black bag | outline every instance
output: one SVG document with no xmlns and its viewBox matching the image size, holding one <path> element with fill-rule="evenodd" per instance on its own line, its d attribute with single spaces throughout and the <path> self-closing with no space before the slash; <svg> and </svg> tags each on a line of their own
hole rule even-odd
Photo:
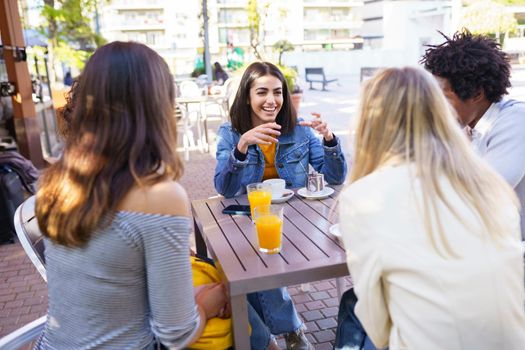
<svg viewBox="0 0 525 350">
<path fill-rule="evenodd" d="M 13 243 L 15 234 L 14 221 L 14 214 L 19 205 L 23 202 L 25 198 L 24 194 L 26 189 L 23 184 L 19 175 L 8 165 L 2 164 L 0 167 L 0 244 L 7 243 Z"/>
</svg>

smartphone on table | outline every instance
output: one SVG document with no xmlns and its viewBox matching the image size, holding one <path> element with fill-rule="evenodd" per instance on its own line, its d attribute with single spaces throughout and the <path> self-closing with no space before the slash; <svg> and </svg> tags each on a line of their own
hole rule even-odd
<svg viewBox="0 0 525 350">
<path fill-rule="evenodd" d="M 224 214 L 237 215 L 250 215 L 250 206 L 248 205 L 230 205 L 226 207 L 222 210 L 223 215 Z"/>
</svg>

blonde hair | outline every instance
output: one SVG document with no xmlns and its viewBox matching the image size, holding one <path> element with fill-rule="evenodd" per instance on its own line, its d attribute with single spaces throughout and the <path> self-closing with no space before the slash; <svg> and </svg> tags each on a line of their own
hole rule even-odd
<svg viewBox="0 0 525 350">
<path fill-rule="evenodd" d="M 499 199 L 510 198 L 517 208 L 519 203 L 512 189 L 506 182 L 475 155 L 455 119 L 451 109 L 434 78 L 427 72 L 419 68 L 405 68 L 391 68 L 381 71 L 364 84 L 359 108 L 354 150 L 354 163 L 349 178 L 351 183 L 371 173 L 387 163 L 412 163 L 422 188 L 422 206 L 426 230 L 433 245 L 441 255 L 456 255 L 446 238 L 437 207 L 440 201 L 462 222 L 448 200 L 443 194 L 439 179 L 445 176 L 458 194 L 478 215 L 489 237 L 496 239 L 508 233 L 502 218 Z M 437 230 L 433 229 L 432 222 L 436 222 Z"/>
</svg>

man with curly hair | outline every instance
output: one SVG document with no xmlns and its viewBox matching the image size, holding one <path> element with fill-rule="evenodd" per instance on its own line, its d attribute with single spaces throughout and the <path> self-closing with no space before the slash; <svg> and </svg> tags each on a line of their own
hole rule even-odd
<svg viewBox="0 0 525 350">
<path fill-rule="evenodd" d="M 456 111 L 458 119 L 471 139 L 475 151 L 489 163 L 515 190 L 523 207 L 525 207 L 525 103 L 503 98 L 511 84 L 509 80 L 511 72 L 509 58 L 495 41 L 485 36 L 472 34 L 465 30 L 454 34 L 452 38 L 444 36 L 446 41 L 439 45 L 429 47 L 421 60 L 425 68 L 435 76 L 442 88 L 445 95 Z M 521 215 L 521 225 L 522 239 L 525 239 L 525 217 L 523 209 Z"/>
</svg>

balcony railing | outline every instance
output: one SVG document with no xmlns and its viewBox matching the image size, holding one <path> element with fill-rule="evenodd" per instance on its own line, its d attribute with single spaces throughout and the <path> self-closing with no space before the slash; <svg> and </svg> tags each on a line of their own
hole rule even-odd
<svg viewBox="0 0 525 350">
<path fill-rule="evenodd" d="M 363 1 L 351 0 L 303 0 L 303 6 L 306 7 L 352 7 L 363 6 L 364 2 Z"/>
<path fill-rule="evenodd" d="M 160 0 L 115 0 L 111 2 L 111 7 L 118 9 L 145 9 L 160 8 L 164 8 L 164 3 Z"/>
<path fill-rule="evenodd" d="M 246 6 L 248 2 L 247 0 L 217 0 L 217 4 L 220 6 L 221 5 L 233 5 Z"/>
</svg>

